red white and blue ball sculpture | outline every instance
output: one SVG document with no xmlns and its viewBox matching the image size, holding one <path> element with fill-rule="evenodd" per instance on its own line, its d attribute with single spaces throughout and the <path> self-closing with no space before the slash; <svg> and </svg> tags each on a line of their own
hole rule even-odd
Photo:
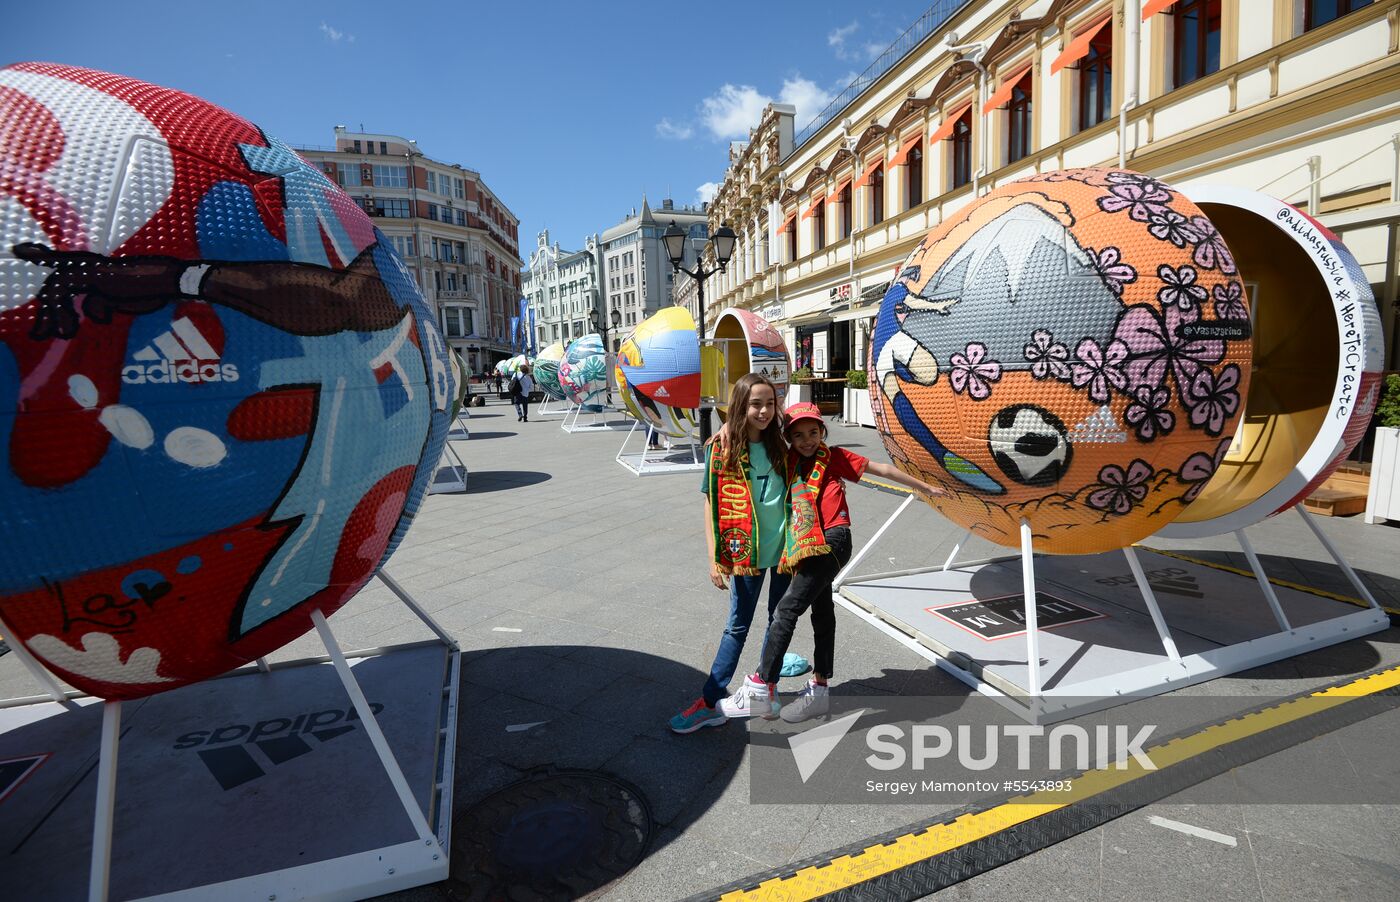
<svg viewBox="0 0 1400 902">
<path fill-rule="evenodd" d="M 369 580 L 402 538 L 420 503 L 445 439 L 457 386 L 441 334 L 407 270 L 364 212 L 323 173 L 250 122 L 191 95 L 108 73 L 27 62 L 0 73 L 0 453 L 0 630 L 72 685 L 106 699 L 135 698 L 210 677 L 266 654 L 310 629 L 312 611 L 333 612 Z"/>
</svg>

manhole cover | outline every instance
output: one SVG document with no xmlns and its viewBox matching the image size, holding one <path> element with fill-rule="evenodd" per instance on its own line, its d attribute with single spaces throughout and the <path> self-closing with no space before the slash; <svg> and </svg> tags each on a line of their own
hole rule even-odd
<svg viewBox="0 0 1400 902">
<path fill-rule="evenodd" d="M 456 819 L 453 823 L 450 894 L 459 900 L 563 900 L 583 897 L 623 876 L 644 857 L 654 827 L 649 808 L 639 789 L 615 777 L 591 771 L 544 771 L 493 793 Z"/>
</svg>

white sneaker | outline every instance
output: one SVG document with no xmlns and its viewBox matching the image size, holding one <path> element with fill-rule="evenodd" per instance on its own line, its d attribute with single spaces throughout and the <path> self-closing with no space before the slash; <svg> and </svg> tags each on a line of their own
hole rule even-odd
<svg viewBox="0 0 1400 902">
<path fill-rule="evenodd" d="M 829 687 L 809 680 L 796 699 L 781 707 L 781 716 L 784 721 L 790 723 L 797 723 L 813 717 L 826 715 L 829 710 Z"/>
<path fill-rule="evenodd" d="M 732 695 L 720 701 L 718 708 L 727 718 L 742 718 L 754 715 L 771 720 L 778 716 L 780 707 L 774 687 L 756 680 L 751 675 L 746 677 L 740 689 Z"/>
</svg>

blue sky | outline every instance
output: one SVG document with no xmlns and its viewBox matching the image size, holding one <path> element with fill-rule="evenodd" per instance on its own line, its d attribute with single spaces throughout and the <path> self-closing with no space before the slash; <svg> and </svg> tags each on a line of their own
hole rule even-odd
<svg viewBox="0 0 1400 902">
<path fill-rule="evenodd" d="M 566 248 L 578 248 L 585 235 L 617 223 L 645 192 L 653 204 L 669 194 L 679 203 L 696 203 L 704 186 L 722 178 L 730 139 L 743 138 L 769 99 L 797 103 L 799 129 L 915 19 L 932 0 L 877 0 L 872 5 L 811 2 L 673 3 L 651 2 L 449 2 L 313 3 L 249 1 L 230 3 L 69 0 L 11 6 L 0 34 L 0 63 L 44 60 L 104 69 L 194 93 L 237 112 L 293 145 L 331 145 L 334 124 L 415 138 L 428 156 L 475 169 L 521 220 L 522 255 L 526 260 L 541 227 Z"/>
</svg>

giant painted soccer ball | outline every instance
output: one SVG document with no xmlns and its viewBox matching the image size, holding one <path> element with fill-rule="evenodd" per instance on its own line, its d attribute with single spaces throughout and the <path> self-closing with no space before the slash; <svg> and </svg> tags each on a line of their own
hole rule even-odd
<svg viewBox="0 0 1400 902">
<path fill-rule="evenodd" d="M 602 411 L 607 386 L 606 375 L 607 362 L 600 336 L 595 332 L 573 340 L 566 349 L 564 357 L 559 366 L 559 382 L 567 397 L 588 412 Z"/>
<path fill-rule="evenodd" d="M 665 308 L 642 322 L 619 346 L 615 376 L 625 409 L 635 418 L 671 437 L 684 438 L 695 434 L 701 387 L 700 351 L 694 319 L 686 309 L 674 306 Z"/>
<path fill-rule="evenodd" d="M 1049 173 L 1010 183 L 977 200 L 931 230 L 901 266 L 884 299 L 871 346 L 871 399 L 886 448 L 897 465 L 951 493 L 935 505 L 951 519 L 994 543 L 1017 545 L 1021 520 L 1029 522 L 1037 551 L 1084 554 L 1121 547 L 1149 535 L 1177 517 L 1214 472 L 1236 429 L 1251 368 L 1251 325 L 1246 291 L 1230 252 L 1213 223 L 1181 193 L 1149 177 L 1126 171 L 1089 169 Z"/>
<path fill-rule="evenodd" d="M 409 274 L 365 213 L 324 174 L 252 124 L 194 96 L 106 73 L 48 64 L 21 64 L 0 70 L 0 304 L 0 628 L 73 686 L 105 698 L 134 698 L 210 677 L 273 651 L 310 628 L 312 611 L 334 612 L 362 586 L 394 549 L 412 520 L 442 450 L 457 386 L 442 337 Z"/>
<path fill-rule="evenodd" d="M 559 368 L 564 356 L 565 348 L 562 342 L 556 342 L 542 350 L 536 358 L 532 370 L 533 381 L 548 398 L 554 400 L 564 400 L 566 396 L 559 382 Z"/>
</svg>

